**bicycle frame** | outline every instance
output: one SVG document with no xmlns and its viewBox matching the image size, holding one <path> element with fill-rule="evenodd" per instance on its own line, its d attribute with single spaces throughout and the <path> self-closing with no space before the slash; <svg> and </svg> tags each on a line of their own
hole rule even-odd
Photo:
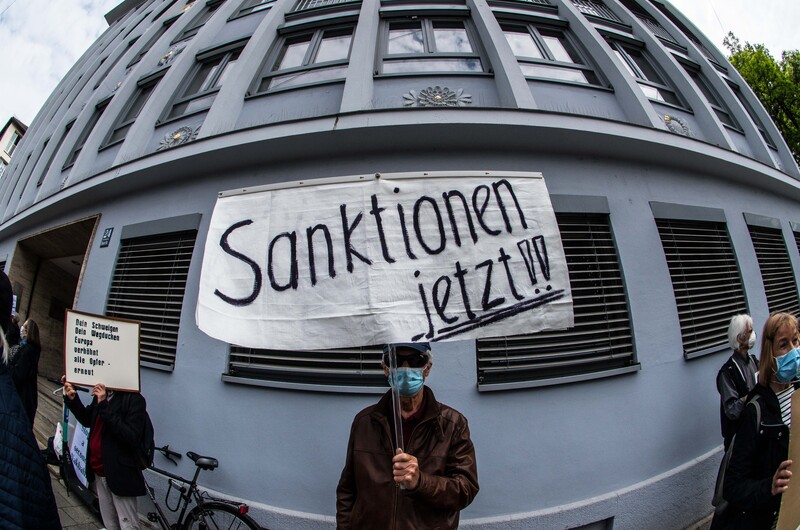
<svg viewBox="0 0 800 530">
<path fill-rule="evenodd" d="M 192 499 L 197 504 L 202 504 L 197 486 L 197 481 L 201 468 L 197 467 L 195 471 L 194 476 L 191 480 L 157 467 L 151 465 L 148 469 L 168 478 L 169 486 L 164 501 L 168 509 L 173 512 L 180 511 L 177 521 L 174 525 L 169 525 L 167 516 L 160 504 L 155 497 L 155 491 L 145 477 L 146 489 L 149 497 L 153 503 L 157 511 L 156 519 L 164 530 L 171 530 L 171 528 L 180 528 L 183 522 Z M 174 487 L 179 491 L 180 495 L 178 503 L 174 511 L 172 510 L 167 503 L 169 492 Z M 172 481 L 177 481 L 186 486 L 178 486 Z"/>
</svg>

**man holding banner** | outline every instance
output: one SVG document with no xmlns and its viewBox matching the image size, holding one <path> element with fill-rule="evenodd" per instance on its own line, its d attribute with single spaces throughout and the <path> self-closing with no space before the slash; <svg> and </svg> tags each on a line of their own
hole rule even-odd
<svg viewBox="0 0 800 530">
<path fill-rule="evenodd" d="M 86 407 L 77 396 L 75 388 L 62 376 L 64 387 L 64 399 L 67 406 L 81 424 L 90 429 L 86 463 L 87 480 L 95 483 L 103 522 L 108 530 L 139 530 L 136 496 L 146 495 L 144 479 L 139 466 L 137 450 L 145 425 L 146 402 L 143 396 L 137 392 L 110 391 L 102 384 L 95 384 L 92 391 L 93 401 Z"/>
<path fill-rule="evenodd" d="M 429 343 L 403 343 L 384 348 L 383 367 L 392 388 L 380 401 L 357 414 L 352 424 L 345 465 L 337 489 L 337 526 L 338 530 L 363 528 L 410 529 L 430 528 L 453 529 L 458 528 L 459 512 L 472 502 L 479 490 L 475 454 L 466 418 L 457 411 L 436 401 L 433 392 L 423 384 L 430 372 L 432 361 Z M 400 426 L 395 430 L 393 392 L 399 392 Z M 390 373 L 392 349 L 396 355 L 396 368 Z M 395 439 L 406 440 L 405 447 L 396 448 Z"/>
</svg>

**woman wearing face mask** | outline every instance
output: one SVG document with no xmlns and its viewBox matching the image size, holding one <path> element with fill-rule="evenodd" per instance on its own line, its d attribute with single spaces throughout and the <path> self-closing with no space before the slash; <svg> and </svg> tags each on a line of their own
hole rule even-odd
<svg viewBox="0 0 800 530">
<path fill-rule="evenodd" d="M 745 407 L 749 393 L 757 383 L 758 364 L 754 356 L 749 353 L 755 345 L 756 337 L 751 317 L 746 314 L 740 314 L 732 317 L 728 329 L 728 341 L 734 352 L 729 359 L 724 363 L 717 374 L 716 383 L 717 389 L 720 395 L 720 410 L 721 430 L 724 442 L 724 450 L 727 451 L 731 440 L 736 432 L 740 417 Z"/>
<path fill-rule="evenodd" d="M 11 350 L 11 357 L 9 365 L 12 376 L 32 428 L 38 405 L 38 365 L 41 349 L 38 326 L 33 320 L 29 319 L 20 328 L 21 342 Z"/>
<path fill-rule="evenodd" d="M 729 503 L 727 529 L 769 530 L 775 527 L 782 494 L 788 487 L 791 476 L 792 461 L 787 460 L 791 419 L 791 396 L 795 389 L 792 383 L 797 380 L 800 339 L 797 319 L 788 313 L 774 313 L 765 324 L 762 339 L 758 381 L 744 410 L 739 428 L 733 441 L 733 451 L 723 486 L 724 496 Z"/>
</svg>

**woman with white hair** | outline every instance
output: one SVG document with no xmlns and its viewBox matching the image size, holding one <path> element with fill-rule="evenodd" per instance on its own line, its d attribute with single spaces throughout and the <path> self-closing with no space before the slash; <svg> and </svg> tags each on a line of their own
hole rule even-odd
<svg viewBox="0 0 800 530">
<path fill-rule="evenodd" d="M 721 429 L 724 441 L 724 447 L 726 452 L 737 429 L 739 421 L 747 401 L 747 396 L 757 383 L 758 363 L 755 357 L 749 353 L 756 342 L 756 335 L 753 329 L 752 318 L 746 314 L 740 314 L 732 317 L 728 329 L 728 340 L 733 352 L 730 357 L 719 370 L 716 380 L 717 389 L 721 397 L 720 413 Z"/>
</svg>

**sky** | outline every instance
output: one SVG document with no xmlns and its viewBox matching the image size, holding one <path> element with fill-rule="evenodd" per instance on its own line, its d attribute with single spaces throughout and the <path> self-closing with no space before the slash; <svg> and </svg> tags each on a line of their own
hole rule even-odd
<svg viewBox="0 0 800 530">
<path fill-rule="evenodd" d="M 85 51 L 107 27 L 104 15 L 119 4 L 121 0 L 0 0 L 0 40 L 3 50 L 3 74 L 0 78 L 0 127 L 13 115 L 29 126 L 39 110 L 60 80 Z M 680 10 L 727 56 L 722 41 L 728 31 L 733 31 L 742 42 L 765 44 L 775 58 L 780 58 L 782 51 L 800 49 L 800 32 L 796 29 L 800 21 L 800 0 L 669 0 Z"/>
</svg>

